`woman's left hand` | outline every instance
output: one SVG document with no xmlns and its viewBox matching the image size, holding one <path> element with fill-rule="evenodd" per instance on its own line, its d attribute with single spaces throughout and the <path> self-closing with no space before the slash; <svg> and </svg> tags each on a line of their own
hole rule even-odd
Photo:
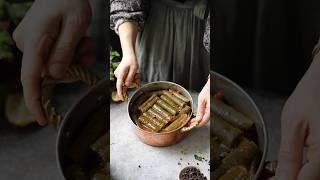
<svg viewBox="0 0 320 180">
<path fill-rule="evenodd" d="M 320 73 L 319 69 L 320 67 L 320 53 L 314 59 L 309 69 L 301 80 L 292 94 L 287 101 L 282 111 L 281 128 L 281 143 L 278 158 L 278 165 L 275 179 L 296 180 L 320 180 L 320 172 L 319 168 L 320 162 L 320 105 L 320 83 L 319 79 Z"/>
<path fill-rule="evenodd" d="M 201 91 L 198 97 L 198 105 L 196 117 L 191 120 L 191 123 L 198 122 L 198 127 L 204 126 L 209 120 L 210 116 L 210 80 L 209 78 L 206 84 Z"/>
</svg>

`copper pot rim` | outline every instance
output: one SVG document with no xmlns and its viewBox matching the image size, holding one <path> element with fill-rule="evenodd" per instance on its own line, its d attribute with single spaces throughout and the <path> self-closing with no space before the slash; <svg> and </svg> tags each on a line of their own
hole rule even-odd
<svg viewBox="0 0 320 180">
<path fill-rule="evenodd" d="M 153 86 L 155 84 L 166 84 L 174 86 L 184 91 L 185 92 L 191 97 L 190 100 L 191 109 L 193 110 L 193 100 L 191 95 L 185 88 L 178 84 L 173 82 L 167 81 L 155 81 L 142 85 L 140 88 L 135 91 L 133 95 L 129 98 L 127 109 L 127 114 L 128 112 L 129 119 L 131 126 L 146 134 L 153 135 L 163 135 L 175 133 L 184 133 L 180 130 L 184 127 L 190 122 L 193 112 L 190 112 L 188 115 L 188 119 L 178 128 L 171 131 L 165 132 L 153 132 L 147 131 L 138 126 L 131 117 L 130 114 L 130 104 L 132 100 L 133 97 L 143 89 L 149 86 Z M 163 89 L 157 89 L 160 90 L 165 90 Z"/>
</svg>

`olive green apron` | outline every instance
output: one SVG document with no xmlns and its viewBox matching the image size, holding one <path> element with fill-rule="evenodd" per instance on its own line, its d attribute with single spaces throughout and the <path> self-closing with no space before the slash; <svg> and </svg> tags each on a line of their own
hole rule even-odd
<svg viewBox="0 0 320 180">
<path fill-rule="evenodd" d="M 138 35 L 136 47 L 137 58 L 140 66 L 141 80 L 145 82 L 159 81 L 162 80 L 175 82 L 189 89 L 200 90 L 205 83 L 206 82 L 210 67 L 209 54 L 205 49 L 203 45 L 203 36 L 205 27 L 206 1 L 192 0 L 188 0 L 183 3 L 171 0 L 150 0 L 150 8 L 144 28 Z"/>
</svg>

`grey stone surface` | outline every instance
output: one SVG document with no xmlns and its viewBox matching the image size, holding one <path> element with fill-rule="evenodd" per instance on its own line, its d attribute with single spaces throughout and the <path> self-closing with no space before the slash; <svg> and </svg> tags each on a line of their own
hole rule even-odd
<svg viewBox="0 0 320 180">
<path fill-rule="evenodd" d="M 56 164 L 55 153 L 55 148 L 56 130 L 51 127 L 47 127 L 43 128 L 38 128 L 24 132 L 19 131 L 14 129 L 1 130 L 0 137 L 0 180 L 32 180 L 39 179 L 58 180 L 62 178 L 60 178 Z"/>
<path fill-rule="evenodd" d="M 210 145 L 209 147 L 210 128 L 209 124 L 202 128 L 192 130 L 188 136 L 179 143 L 175 145 L 167 147 L 153 147 L 142 143 L 134 133 L 132 129 L 126 107 L 127 107 L 127 103 L 123 103 L 119 104 L 111 104 L 110 109 L 110 145 L 111 143 L 110 151 L 110 171 L 113 180 L 124 180 L 128 179 L 133 180 L 173 180 L 177 178 L 180 171 L 189 164 L 197 167 L 210 179 L 208 170 L 209 166 L 208 162 L 201 162 L 194 159 L 194 154 L 200 155 L 206 159 L 210 159 Z M 192 93 L 194 101 L 197 102 L 197 93 Z M 187 152 L 184 154 L 180 151 Z M 181 165 L 177 164 L 180 162 Z"/>
</svg>

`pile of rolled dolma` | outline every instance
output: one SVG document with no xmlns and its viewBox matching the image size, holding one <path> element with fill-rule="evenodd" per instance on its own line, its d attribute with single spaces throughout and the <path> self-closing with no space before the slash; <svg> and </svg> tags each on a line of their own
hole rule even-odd
<svg viewBox="0 0 320 180">
<path fill-rule="evenodd" d="M 244 180 L 251 179 L 254 177 L 259 160 L 259 151 L 257 146 L 251 139 L 245 135 L 247 131 L 251 130 L 254 124 L 252 120 L 248 119 L 245 115 L 223 101 L 223 96 L 216 94 L 211 100 L 211 118 L 213 118 L 213 138 L 211 138 L 211 149 L 213 149 L 213 179 L 218 180 Z"/>
<path fill-rule="evenodd" d="M 109 133 L 106 133 L 105 135 L 101 137 L 92 144 L 91 147 L 90 147 L 93 152 L 97 153 L 100 162 L 98 166 L 93 170 L 93 175 L 91 179 L 92 180 L 107 180 L 109 175 L 109 160 L 108 158 L 110 150 L 109 149 Z"/>
<path fill-rule="evenodd" d="M 177 91 L 170 89 L 168 90 L 156 91 L 149 94 L 147 98 L 142 96 L 146 100 L 141 102 L 138 106 L 138 110 L 137 114 L 138 120 L 137 125 L 141 128 L 147 131 L 154 132 L 168 132 L 176 129 L 182 126 L 186 121 L 191 111 L 190 103 L 190 99 L 186 97 Z"/>
</svg>

